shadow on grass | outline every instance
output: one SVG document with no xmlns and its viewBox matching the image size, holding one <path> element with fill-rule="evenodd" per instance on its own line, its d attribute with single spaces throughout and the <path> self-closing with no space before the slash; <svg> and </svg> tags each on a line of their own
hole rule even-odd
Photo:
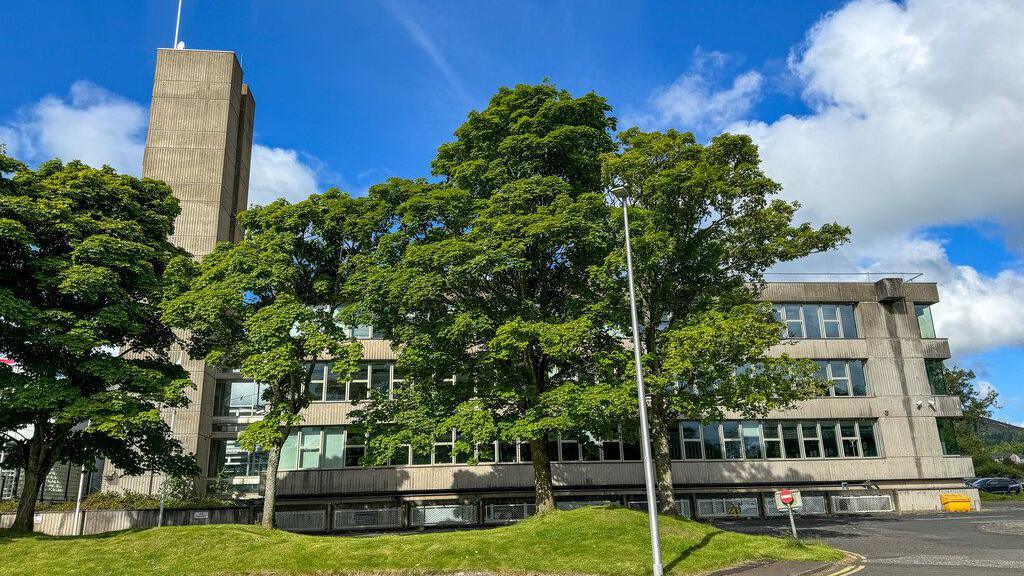
<svg viewBox="0 0 1024 576">
<path fill-rule="evenodd" d="M 707 534 L 703 537 L 701 541 L 689 546 L 667 564 L 663 567 L 665 572 L 670 572 L 676 565 L 685 560 L 695 552 L 705 547 L 718 535 L 722 533 L 721 531 L 715 531 Z"/>
</svg>

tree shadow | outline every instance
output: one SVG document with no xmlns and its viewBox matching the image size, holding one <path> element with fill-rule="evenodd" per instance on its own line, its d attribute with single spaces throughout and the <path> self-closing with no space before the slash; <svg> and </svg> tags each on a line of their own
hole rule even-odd
<svg viewBox="0 0 1024 576">
<path fill-rule="evenodd" d="M 723 532 L 719 530 L 707 533 L 700 541 L 689 546 L 683 550 L 674 558 L 670 562 L 664 566 L 664 570 L 666 573 L 671 571 L 677 564 L 685 560 L 695 552 L 710 544 L 711 540 Z"/>
</svg>

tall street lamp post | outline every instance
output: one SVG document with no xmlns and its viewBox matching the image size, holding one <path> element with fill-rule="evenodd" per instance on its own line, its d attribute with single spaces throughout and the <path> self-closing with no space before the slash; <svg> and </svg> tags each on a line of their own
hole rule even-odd
<svg viewBox="0 0 1024 576">
<path fill-rule="evenodd" d="M 649 525 L 652 548 L 653 576 L 662 576 L 663 572 L 658 524 L 657 507 L 647 411 L 646 397 L 643 380 L 643 375 L 632 261 L 628 209 L 628 192 L 624 186 L 612 188 L 611 193 L 622 201 L 625 238 L 626 263 L 632 326 L 633 347 L 640 420 L 642 452 L 649 520 Z"/>
</svg>

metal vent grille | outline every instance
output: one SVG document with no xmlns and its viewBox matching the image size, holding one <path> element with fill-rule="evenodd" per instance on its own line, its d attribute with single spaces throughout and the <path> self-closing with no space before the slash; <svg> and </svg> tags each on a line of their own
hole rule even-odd
<svg viewBox="0 0 1024 576">
<path fill-rule="evenodd" d="M 297 532 L 310 532 L 325 531 L 327 518 L 326 510 L 313 510 L 309 511 L 279 511 L 275 513 L 275 527 L 282 530 Z M 257 513 L 256 524 L 261 523 L 263 515 L 262 513 Z"/>
<path fill-rule="evenodd" d="M 556 508 L 560 510 L 568 511 L 590 506 L 602 506 L 617 505 L 619 502 L 608 500 L 592 500 L 590 501 L 562 501 L 556 503 Z"/>
<path fill-rule="evenodd" d="M 826 504 L 826 498 L 823 496 L 801 496 L 803 507 L 799 510 L 795 510 L 793 514 L 800 515 L 823 515 L 827 513 Z M 786 512 L 781 512 L 777 509 L 773 495 L 764 495 L 764 506 L 765 516 L 772 517 L 786 516 Z"/>
<path fill-rule="evenodd" d="M 473 505 L 454 504 L 456 505 L 434 505 L 416 506 L 412 508 L 411 519 L 411 525 L 416 526 L 461 525 L 475 524 L 477 520 L 477 507 Z"/>
<path fill-rule="evenodd" d="M 400 528 L 403 524 L 403 518 L 402 509 L 397 507 L 389 507 L 374 509 L 335 509 L 333 519 L 333 528 L 337 530 L 352 529 L 373 529 Z"/>
<path fill-rule="evenodd" d="M 739 497 L 737 498 L 713 498 L 707 499 L 701 498 L 697 499 L 697 510 L 698 516 L 707 518 L 730 517 L 759 517 L 758 499 L 755 497 Z"/>
<path fill-rule="evenodd" d="M 490 504 L 485 507 L 485 523 L 504 523 L 520 521 L 536 513 L 536 505 L 532 503 L 516 503 L 512 504 Z"/>
<path fill-rule="evenodd" d="M 831 496 L 832 509 L 834 513 L 875 513 L 892 512 L 895 510 L 893 502 L 892 495 L 884 495 L 846 496 Z"/>
</svg>

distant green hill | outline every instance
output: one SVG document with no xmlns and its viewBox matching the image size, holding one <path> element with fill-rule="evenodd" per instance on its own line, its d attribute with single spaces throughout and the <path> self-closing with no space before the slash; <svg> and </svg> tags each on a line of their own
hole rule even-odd
<svg viewBox="0 0 1024 576">
<path fill-rule="evenodd" d="M 989 446 L 1006 442 L 1011 443 L 1024 443 L 1024 428 L 1010 424 L 986 418 L 982 418 L 979 427 L 978 434 L 984 443 Z"/>
</svg>

